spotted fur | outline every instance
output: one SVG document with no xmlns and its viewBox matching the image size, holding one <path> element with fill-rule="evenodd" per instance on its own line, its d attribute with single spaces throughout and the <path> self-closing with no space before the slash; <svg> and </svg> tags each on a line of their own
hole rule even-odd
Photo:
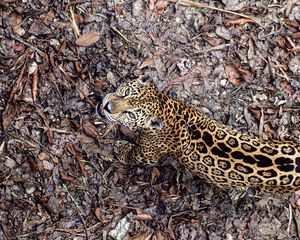
<svg viewBox="0 0 300 240">
<path fill-rule="evenodd" d="M 254 187 L 267 192 L 293 192 L 300 189 L 300 146 L 292 142 L 266 141 L 241 133 L 205 116 L 202 112 L 195 108 L 161 93 L 153 84 L 137 79 L 121 85 L 115 92 L 106 96 L 103 101 L 104 111 L 107 118 L 112 121 L 117 121 L 132 129 L 139 130 L 140 134 L 135 146 L 125 141 L 119 141 L 116 145 L 116 156 L 122 162 L 128 164 L 150 164 L 155 162 L 164 155 L 168 154 L 174 157 L 183 165 L 207 181 L 216 185 L 221 188 L 236 187 Z"/>
</svg>

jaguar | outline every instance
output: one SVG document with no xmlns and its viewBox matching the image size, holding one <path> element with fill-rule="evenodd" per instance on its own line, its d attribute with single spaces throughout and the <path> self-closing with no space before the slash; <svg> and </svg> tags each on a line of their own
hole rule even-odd
<svg viewBox="0 0 300 240">
<path fill-rule="evenodd" d="M 222 189 L 229 189 L 233 187 L 242 189 L 255 188 L 264 192 L 281 193 L 287 193 L 294 192 L 300 189 L 300 145 L 291 141 L 265 140 L 242 133 L 228 126 L 208 117 L 197 108 L 166 95 L 159 90 L 153 82 L 141 77 L 121 84 L 114 93 L 110 93 L 105 96 L 102 102 L 103 115 L 111 122 L 118 122 L 127 127 L 138 132 L 139 136 L 135 144 L 122 140 L 115 142 L 114 151 L 116 157 L 121 163 L 134 165 L 145 164 L 154 164 L 159 159 L 166 155 L 173 157 L 182 165 L 206 181 L 213 184 Z"/>
</svg>

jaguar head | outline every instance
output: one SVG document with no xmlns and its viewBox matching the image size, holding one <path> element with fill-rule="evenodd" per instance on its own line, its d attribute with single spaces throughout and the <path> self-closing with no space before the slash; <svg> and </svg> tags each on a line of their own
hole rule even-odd
<svg viewBox="0 0 300 240">
<path fill-rule="evenodd" d="M 164 125 L 163 120 L 163 102 L 164 96 L 156 87 L 153 83 L 142 78 L 138 78 L 121 84 L 114 93 L 107 94 L 104 98 L 102 104 L 103 112 L 107 119 L 113 122 L 118 122 L 127 127 L 133 130 L 137 130 L 142 129 L 162 130 Z"/>
</svg>

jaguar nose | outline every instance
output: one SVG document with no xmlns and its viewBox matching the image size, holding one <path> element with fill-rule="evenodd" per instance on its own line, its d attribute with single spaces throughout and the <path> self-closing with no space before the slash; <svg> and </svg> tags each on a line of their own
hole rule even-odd
<svg viewBox="0 0 300 240">
<path fill-rule="evenodd" d="M 111 110 L 110 103 L 109 101 L 105 104 L 104 109 L 105 110 L 109 113 L 111 114 Z"/>
</svg>

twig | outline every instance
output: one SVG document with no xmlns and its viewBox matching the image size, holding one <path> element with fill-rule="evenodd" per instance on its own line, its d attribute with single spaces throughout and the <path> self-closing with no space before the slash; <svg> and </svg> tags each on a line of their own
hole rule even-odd
<svg viewBox="0 0 300 240">
<path fill-rule="evenodd" d="M 191 0 L 169 0 L 169 2 L 177 3 L 182 5 L 185 6 L 201 8 L 206 8 L 212 10 L 218 11 L 230 14 L 235 15 L 242 17 L 247 18 L 252 20 L 260 26 L 261 26 L 261 23 L 254 17 L 249 16 L 244 14 L 239 13 L 228 10 L 222 9 L 212 6 L 202 3 L 195 2 Z"/>
<path fill-rule="evenodd" d="M 82 90 L 78 88 L 76 84 L 72 79 L 65 71 L 62 66 L 57 67 L 60 69 L 60 70 L 64 75 L 67 81 L 73 85 L 76 89 L 86 100 L 92 107 L 96 107 L 95 106 L 92 101 L 88 98 Z"/>
<path fill-rule="evenodd" d="M 276 65 L 279 69 L 281 73 L 282 73 L 284 78 L 289 82 L 292 81 L 290 79 L 285 72 L 280 66 L 279 62 L 276 60 L 275 59 Z"/>
<path fill-rule="evenodd" d="M 73 9 L 72 5 L 71 7 L 70 5 L 70 11 L 72 22 L 72 24 L 74 31 L 76 39 L 80 34 L 79 29 L 76 23 L 75 16 Z"/>
<path fill-rule="evenodd" d="M 290 203 L 289 204 L 289 220 L 287 230 L 288 237 L 290 235 L 289 232 L 290 234 L 290 229 L 292 221 L 293 215 L 292 211 L 292 207 Z"/>
<path fill-rule="evenodd" d="M 111 28 L 122 38 L 128 43 L 130 42 L 127 37 L 116 28 L 114 27 Z"/>
<path fill-rule="evenodd" d="M 39 49 L 36 47 L 27 42 L 16 36 L 12 35 L 11 36 L 12 38 L 16 40 L 29 47 L 37 52 L 42 56 L 44 55 L 44 52 Z"/>
<path fill-rule="evenodd" d="M 83 224 L 85 233 L 86 240 L 89 240 L 89 237 L 86 223 L 83 217 L 83 213 L 79 205 L 73 197 L 68 190 L 67 186 L 64 184 L 63 183 L 63 187 L 66 191 L 68 195 L 71 199 L 75 205 L 78 210 L 78 213 L 81 220 Z"/>
<path fill-rule="evenodd" d="M 50 127 L 38 126 L 40 127 L 36 127 L 47 131 L 51 131 L 59 133 L 67 134 L 71 134 L 74 132 L 63 129 L 52 128 Z"/>
<path fill-rule="evenodd" d="M 259 133 L 258 133 L 260 138 L 262 139 L 263 137 L 264 121 L 264 110 L 265 109 L 261 108 L 261 115 L 259 123 Z"/>
<path fill-rule="evenodd" d="M 233 45 L 233 43 L 229 43 L 227 44 L 221 44 L 217 46 L 206 49 L 200 50 L 195 52 L 195 54 L 204 53 L 208 53 L 208 52 L 220 50 Z"/>
<path fill-rule="evenodd" d="M 165 93 L 166 93 L 170 90 L 173 85 L 177 85 L 183 82 L 187 79 L 196 78 L 201 77 L 201 73 L 199 72 L 190 72 L 185 75 L 180 77 L 178 77 L 167 82 L 167 84 L 164 90 L 162 91 Z"/>
</svg>

